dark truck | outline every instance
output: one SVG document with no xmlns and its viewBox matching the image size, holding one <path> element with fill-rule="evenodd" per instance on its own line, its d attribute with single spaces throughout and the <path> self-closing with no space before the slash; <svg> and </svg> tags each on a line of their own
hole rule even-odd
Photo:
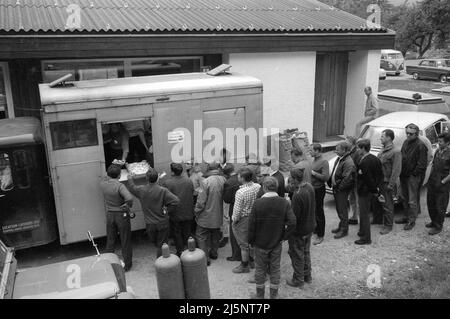
<svg viewBox="0 0 450 319">
<path fill-rule="evenodd" d="M 438 80 L 442 83 L 446 83 L 450 78 L 450 59 L 424 59 L 416 66 L 406 66 L 406 73 L 413 76 L 414 80 L 423 79 L 433 79 Z"/>
</svg>

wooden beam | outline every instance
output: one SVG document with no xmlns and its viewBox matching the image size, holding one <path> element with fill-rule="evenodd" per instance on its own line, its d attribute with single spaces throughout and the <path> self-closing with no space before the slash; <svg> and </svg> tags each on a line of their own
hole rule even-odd
<svg viewBox="0 0 450 319">
<path fill-rule="evenodd" d="M 374 35 L 362 34 L 350 34 L 344 35 L 272 36 L 245 36 L 195 37 L 191 36 L 181 37 L 138 37 L 131 35 L 127 37 L 97 37 L 93 36 L 67 37 L 26 37 L 0 36 L 0 59 L 41 58 L 69 58 L 155 56 L 168 55 L 215 54 L 265 52 L 321 51 L 377 50 L 394 47 L 395 35 L 391 34 Z"/>
</svg>

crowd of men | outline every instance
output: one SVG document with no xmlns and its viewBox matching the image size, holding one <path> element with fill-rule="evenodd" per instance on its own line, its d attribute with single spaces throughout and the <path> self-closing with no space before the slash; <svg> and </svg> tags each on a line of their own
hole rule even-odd
<svg viewBox="0 0 450 319">
<path fill-rule="evenodd" d="M 157 257 L 161 256 L 161 247 L 172 235 L 178 256 L 184 250 L 188 237 L 194 236 L 198 247 L 205 252 L 208 265 L 218 257 L 218 250 L 229 241 L 223 237 L 228 236 L 232 252 L 227 261 L 240 261 L 239 265 L 233 269 L 233 273 L 248 273 L 255 267 L 255 277 L 249 281 L 256 284 L 256 298 L 264 298 L 266 277 L 270 277 L 270 298 L 277 298 L 281 277 L 280 266 L 282 242 L 288 240 L 288 253 L 292 262 L 293 276 L 285 281 L 290 286 L 300 288 L 312 281 L 311 270 L 310 244 L 319 245 L 324 241 L 325 227 L 324 200 L 327 182 L 334 196 L 339 223 L 333 231 L 335 240 L 348 236 L 349 224 L 359 224 L 358 240 L 354 244 L 363 245 L 371 244 L 371 212 L 377 218 L 374 202 L 382 208 L 382 213 L 378 217 L 384 225 L 380 234 L 385 235 L 392 232 L 394 221 L 394 197 L 399 190 L 404 202 L 404 217 L 394 222 L 404 224 L 404 230 L 412 230 L 419 211 L 420 189 L 425 177 L 428 149 L 419 137 L 419 129 L 414 123 L 405 127 L 407 138 L 400 150 L 394 146 L 394 132 L 387 128 L 381 135 L 382 149 L 377 156 L 370 154 L 370 140 L 351 137 L 335 146 L 337 157 L 330 173 L 328 161 L 323 158 L 320 144 L 311 144 L 310 151 L 313 159 L 309 160 L 301 149 L 295 149 L 291 152 L 292 168 L 286 177 L 279 171 L 275 159 L 264 159 L 262 163 L 247 160 L 246 165 L 236 170 L 233 164 L 227 162 L 227 150 L 223 150 L 220 163 L 208 163 L 207 172 L 202 173 L 199 165 L 171 163 L 171 177 L 160 181 L 158 173 L 152 167 L 146 174 L 147 184 L 136 186 L 133 176 L 129 175 L 126 186 L 119 182 L 121 167 L 113 164 L 107 170 L 108 178 L 101 182 L 107 209 L 107 252 L 113 252 L 116 235 L 120 234 L 125 270 L 132 268 L 131 232 L 129 212 L 133 202 L 133 195 L 140 200 L 147 228 L 148 235 L 157 248 Z M 431 173 L 428 182 L 427 204 L 431 222 L 425 226 L 430 228 L 429 235 L 435 235 L 442 231 L 450 189 L 450 133 L 443 133 L 438 136 L 439 147 L 434 156 Z M 349 220 L 349 206 L 353 206 L 353 216 Z M 229 226 L 224 226 L 224 222 L 229 221 Z"/>
</svg>

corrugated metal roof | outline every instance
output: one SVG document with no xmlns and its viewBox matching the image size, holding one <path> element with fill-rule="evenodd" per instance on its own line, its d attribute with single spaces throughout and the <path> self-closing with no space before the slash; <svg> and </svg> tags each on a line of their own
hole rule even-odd
<svg viewBox="0 0 450 319">
<path fill-rule="evenodd" d="M 0 30 L 8 32 L 179 32 L 337 32 L 362 31 L 377 32 L 386 32 L 384 28 L 368 27 L 365 20 L 315 0 L 2 0 L 0 4 Z M 73 12 L 69 10 L 71 4 L 79 7 L 80 17 L 80 24 L 74 27 Z"/>
</svg>

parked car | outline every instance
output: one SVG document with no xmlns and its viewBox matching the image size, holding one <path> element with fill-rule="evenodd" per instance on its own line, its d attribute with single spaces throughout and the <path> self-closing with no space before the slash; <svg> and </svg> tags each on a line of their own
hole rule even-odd
<svg viewBox="0 0 450 319">
<path fill-rule="evenodd" d="M 406 73 L 413 76 L 414 80 L 423 79 L 433 79 L 438 80 L 443 83 L 446 83 L 450 78 L 450 59 L 425 59 L 421 60 L 417 66 L 406 66 Z"/>
<path fill-rule="evenodd" d="M 412 91 L 396 89 L 390 89 L 378 93 L 377 97 L 379 101 L 379 116 L 392 112 L 411 111 L 441 113 L 450 117 L 450 106 L 446 103 L 442 97 L 421 92 Z"/>
<path fill-rule="evenodd" d="M 379 79 L 381 80 L 385 80 L 387 75 L 386 76 L 386 71 L 384 69 L 380 68 L 379 71 Z"/>
<path fill-rule="evenodd" d="M 400 51 L 387 49 L 389 50 L 381 50 L 380 68 L 384 69 L 388 75 L 399 75 L 404 68 L 404 59 L 403 55 Z"/>
<path fill-rule="evenodd" d="M 423 112 L 393 112 L 379 117 L 369 123 L 365 124 L 359 137 L 369 139 L 371 142 L 371 148 L 370 152 L 375 155 L 378 155 L 382 147 L 380 138 L 383 130 L 390 129 L 394 131 L 395 138 L 394 141 L 394 145 L 400 149 L 406 139 L 406 135 L 405 128 L 408 124 L 413 123 L 417 125 L 420 130 L 419 135 L 425 137 L 424 141 L 429 141 L 428 148 L 431 149 L 432 154 L 429 154 L 429 160 L 437 148 L 438 136 L 443 128 L 448 125 L 449 119 L 446 115 L 437 113 Z M 423 185 L 427 183 L 431 169 L 431 160 L 429 163 Z M 332 172 L 337 156 L 330 159 L 329 162 L 330 172 Z M 327 193 L 331 193 L 331 189 L 327 189 Z"/>
<path fill-rule="evenodd" d="M 34 267 L 21 270 L 17 270 L 17 261 L 14 256 L 14 249 L 7 246 L 0 240 L 0 299 L 134 299 L 134 294 L 130 287 L 126 287 L 125 273 L 117 255 L 108 253 L 60 262 L 38 267 Z"/>
</svg>

